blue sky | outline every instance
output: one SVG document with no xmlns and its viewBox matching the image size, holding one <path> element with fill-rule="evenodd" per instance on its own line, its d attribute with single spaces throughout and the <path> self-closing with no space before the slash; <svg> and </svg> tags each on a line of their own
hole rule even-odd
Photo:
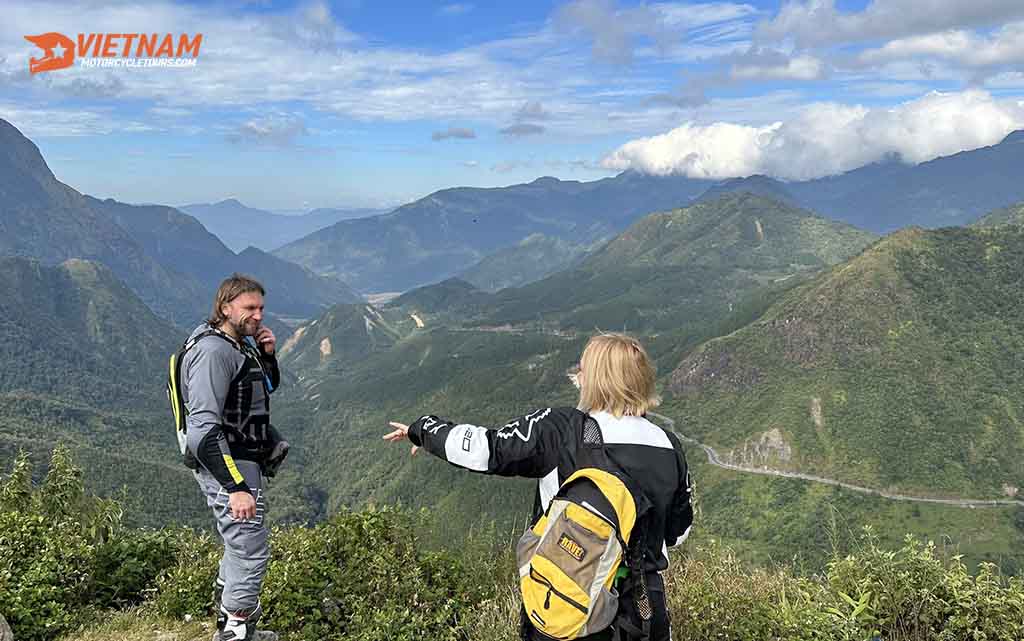
<svg viewBox="0 0 1024 641">
<path fill-rule="evenodd" d="M 66 2 L 5 0 L 0 31 L 0 114 L 37 142 L 57 177 L 85 193 L 133 202 L 181 204 L 235 197 L 252 206 L 274 209 L 395 205 L 452 185 L 498 186 L 549 176 L 590 181 L 625 169 L 718 178 L 762 172 L 792 180 L 839 172 L 897 153 L 910 163 L 995 142 L 1024 123 L 1024 5 L 1020 0 L 825 0 L 643 3 L 607 0 L 556 2 L 374 2 L 354 0 L 295 2 Z M 204 33 L 200 58 L 193 69 L 67 69 L 30 76 L 27 59 L 39 51 L 22 37 L 52 31 L 70 35 L 95 32 Z"/>
</svg>

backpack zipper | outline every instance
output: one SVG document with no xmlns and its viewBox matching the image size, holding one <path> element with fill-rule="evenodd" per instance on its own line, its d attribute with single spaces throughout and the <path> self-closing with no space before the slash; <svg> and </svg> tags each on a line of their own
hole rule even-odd
<svg viewBox="0 0 1024 641">
<path fill-rule="evenodd" d="M 548 589 L 544 605 L 544 609 L 550 609 L 550 602 L 551 594 L 553 593 L 566 602 L 586 615 L 589 609 L 563 593 L 556 589 L 548 579 L 535 570 L 531 565 L 530 572 L 531 579 L 546 586 Z"/>
</svg>

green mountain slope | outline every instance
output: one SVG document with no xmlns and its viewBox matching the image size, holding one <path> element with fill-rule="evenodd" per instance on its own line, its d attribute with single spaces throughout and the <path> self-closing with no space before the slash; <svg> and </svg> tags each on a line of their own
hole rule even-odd
<svg viewBox="0 0 1024 641">
<path fill-rule="evenodd" d="M 459 277 L 484 290 L 495 291 L 505 288 L 521 286 L 570 267 L 603 242 L 602 240 L 589 244 L 580 243 L 541 234 L 534 234 L 525 238 L 514 246 L 501 249 L 462 272 Z"/>
<path fill-rule="evenodd" d="M 899 292 L 894 275 L 901 272 L 924 302 L 917 309 L 935 326 L 945 318 L 981 323 L 964 342 L 942 346 L 939 365 L 990 390 L 1017 385 L 1004 367 L 1024 352 L 1023 345 L 1005 341 L 1005 363 L 975 365 L 974 339 L 998 314 L 964 295 L 1004 301 L 1008 311 L 1019 307 L 1019 295 L 988 293 L 980 282 L 1005 282 L 1017 252 L 995 247 L 1024 247 L 1011 237 L 993 236 L 976 248 L 972 231 L 912 232 L 881 241 L 856 257 L 826 270 L 868 242 L 871 236 L 759 198 L 739 195 L 676 212 L 651 215 L 586 259 L 595 283 L 617 269 L 645 269 L 667 287 L 696 271 L 705 281 L 696 289 L 710 301 L 735 296 L 736 305 L 689 311 L 667 295 L 637 297 L 640 312 L 661 307 L 675 308 L 679 325 L 668 329 L 642 327 L 639 332 L 658 362 L 668 402 L 663 409 L 684 433 L 702 438 L 741 463 L 799 469 L 884 489 L 899 488 L 930 495 L 999 497 L 1002 483 L 1019 486 L 1008 463 L 1019 457 L 1019 447 L 970 439 L 962 426 L 953 442 L 940 432 L 933 442 L 897 420 L 919 421 L 918 409 L 959 421 L 971 419 L 979 397 L 968 391 L 930 386 L 937 371 L 922 366 L 920 349 L 880 370 L 859 369 L 857 347 L 876 357 L 878 340 L 859 324 L 864 318 L 893 346 L 913 339 L 915 328 L 931 336 L 920 318 L 908 327 L 901 316 L 892 335 L 887 299 Z M 530 481 L 512 482 L 458 472 L 434 461 L 408 458 L 407 450 L 380 442 L 388 420 L 411 420 L 426 411 L 495 426 L 522 411 L 549 404 L 575 404 L 575 393 L 563 374 L 575 361 L 601 310 L 567 310 L 591 320 L 556 331 L 536 323 L 494 324 L 510 293 L 486 294 L 460 280 L 411 291 L 380 310 L 398 331 L 393 344 L 369 348 L 362 312 L 349 316 L 348 327 L 360 351 L 347 358 L 322 358 L 315 333 L 303 358 L 288 355 L 284 361 L 301 377 L 286 405 L 289 419 L 306 426 L 300 435 L 306 480 L 322 491 L 321 509 L 392 501 L 437 506 L 442 537 L 452 537 L 490 519 L 510 532 L 521 526 L 532 500 Z M 974 563 L 989 559 L 1017 569 L 1024 532 L 1014 509 L 973 510 L 893 501 L 805 481 L 757 476 L 710 467 L 696 448 L 690 448 L 699 487 L 701 536 L 728 539 L 756 559 L 797 557 L 809 563 L 820 563 L 829 544 L 827 528 L 834 518 L 847 534 L 871 523 L 882 538 L 895 543 L 907 532 L 952 542 Z M 548 284 L 553 299 L 574 297 L 588 282 L 571 269 L 513 293 Z M 776 343 L 742 341 L 762 325 L 784 333 L 781 342 L 797 362 L 760 366 L 778 360 Z M 999 479 L 988 484 L 959 482 L 957 456 L 972 456 L 982 475 Z M 977 275 L 968 268 L 987 255 L 1007 262 Z M 827 434 L 834 460 L 819 456 L 818 433 Z M 717 331 L 724 335 L 683 358 L 688 350 Z M 889 458 L 884 475 L 869 463 L 881 454 Z M 412 327 L 405 315 L 418 310 L 425 327 Z M 714 366 L 686 374 L 706 354 Z M 917 255 L 910 237 L 931 239 Z M 718 358 L 717 345 L 742 345 Z M 817 426 L 814 398 L 820 398 L 822 428 Z M 980 433 L 995 434 L 980 416 Z M 1020 410 L 1004 397 L 1007 415 Z M 789 417 L 802 422 L 790 430 Z"/>
<path fill-rule="evenodd" d="M 971 225 L 978 227 L 987 227 L 1010 224 L 1019 225 L 1024 225 L 1024 202 L 996 210 L 987 214 Z"/>
<path fill-rule="evenodd" d="M 300 326 L 282 346 L 281 353 L 282 362 L 290 369 L 306 372 L 311 369 L 318 369 L 336 362 L 346 369 L 375 352 L 388 349 L 415 326 L 413 318 L 384 312 L 370 305 L 364 304 L 352 305 L 344 304 L 334 306 L 310 323 Z"/>
<path fill-rule="evenodd" d="M 933 495 L 992 497 L 1013 495 L 1024 482 L 1024 470 L 1019 463 L 1024 452 L 1024 367 L 1024 312 L 1020 268 L 1024 261 L 1024 230 L 1013 226 L 984 230 L 952 228 L 934 231 L 907 230 L 882 240 L 851 261 L 790 292 L 757 321 L 731 335 L 710 341 L 684 359 L 671 376 L 672 408 L 684 421 L 685 430 L 727 453 L 733 462 L 798 470 L 868 485 Z"/>
<path fill-rule="evenodd" d="M 236 255 L 196 219 L 173 208 L 159 205 L 130 205 L 109 199 L 102 201 L 86 196 L 86 200 L 97 210 L 107 214 L 141 244 L 147 254 L 174 271 L 183 273 L 200 283 L 204 290 L 202 300 L 207 305 L 222 280 L 233 272 L 241 272 L 255 277 L 267 287 L 271 311 L 282 315 L 305 317 L 314 316 L 330 305 L 343 302 L 357 302 L 362 299 L 340 280 L 314 274 L 309 270 L 251 246 Z M 201 319 L 195 318 L 184 324 L 191 325 Z"/>
<path fill-rule="evenodd" d="M 126 516 L 130 522 L 153 525 L 180 520 L 192 520 L 202 513 L 190 473 L 178 461 L 170 417 L 162 391 L 168 354 L 177 347 L 182 332 L 153 314 L 106 266 L 93 262 L 73 259 L 53 268 L 31 259 L 0 257 L 0 363 L 0 459 L 11 460 L 18 449 L 24 449 L 38 462 L 45 461 L 57 440 L 70 444 L 82 461 L 90 487 L 107 495 L 128 487 L 132 512 Z"/>
<path fill-rule="evenodd" d="M 742 192 L 682 209 L 646 216 L 575 267 L 527 286 L 498 293 L 496 308 L 485 315 L 493 323 L 519 323 L 553 319 L 565 327 L 646 330 L 666 330 L 711 323 L 725 317 L 755 291 L 789 285 L 818 270 L 853 255 L 873 240 L 874 235 L 762 197 Z"/>
</svg>

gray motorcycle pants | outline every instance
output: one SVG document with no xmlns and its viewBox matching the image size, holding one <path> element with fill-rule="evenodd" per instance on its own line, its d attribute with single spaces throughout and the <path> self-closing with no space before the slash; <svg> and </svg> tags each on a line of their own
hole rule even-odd
<svg viewBox="0 0 1024 641">
<path fill-rule="evenodd" d="M 256 515 L 254 519 L 239 520 L 233 519 L 228 506 L 229 495 L 216 479 L 204 469 L 195 470 L 195 477 L 214 514 L 218 531 L 223 541 L 224 551 L 219 568 L 218 577 L 224 585 L 222 606 L 231 613 L 254 609 L 259 601 L 259 596 L 270 556 L 269 535 L 269 525 L 266 520 L 267 506 L 265 479 L 258 464 L 250 461 L 236 460 L 236 465 L 256 499 Z"/>
</svg>

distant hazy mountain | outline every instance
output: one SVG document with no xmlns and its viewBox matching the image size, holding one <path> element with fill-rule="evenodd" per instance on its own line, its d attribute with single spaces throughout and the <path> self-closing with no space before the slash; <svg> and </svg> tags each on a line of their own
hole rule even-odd
<svg viewBox="0 0 1024 641">
<path fill-rule="evenodd" d="M 302 215 L 284 215 L 249 207 L 234 199 L 228 199 L 216 203 L 186 205 L 179 208 L 197 219 L 236 253 L 250 246 L 266 251 L 270 251 L 337 222 L 343 220 L 382 214 L 383 210 L 367 209 L 317 209 Z"/>
<path fill-rule="evenodd" d="M 1024 229 L 1014 225 L 985 229 L 904 230 L 882 240 L 853 259 L 792 290 L 751 325 L 707 343 L 686 357 L 671 376 L 670 390 L 676 395 L 667 408 L 686 420 L 688 430 L 740 463 L 795 469 L 876 487 L 958 496 L 1000 497 L 1024 486 L 1024 368 L 1020 367 L 1024 346 L 1023 284 L 1020 275 L 1024 259 Z"/>
<path fill-rule="evenodd" d="M 638 217 L 649 212 L 687 205 L 711 183 L 679 177 L 656 177 L 627 172 L 616 177 L 588 183 L 542 178 L 531 183 L 491 189 L 461 188 L 443 190 L 381 216 L 342 221 L 274 251 L 276 255 L 321 273 L 337 276 L 360 291 L 398 291 L 454 276 L 500 248 L 512 246 L 534 233 L 585 245 L 622 230 Z"/>
<path fill-rule="evenodd" d="M 139 206 L 129 205 L 112 200 L 99 201 L 86 196 L 96 209 L 109 213 L 114 220 L 142 244 L 147 253 L 162 263 L 190 275 L 203 285 L 207 292 L 204 302 L 207 306 L 216 288 L 224 278 L 234 272 L 244 273 L 259 279 L 268 288 L 268 309 L 279 315 L 306 317 L 315 315 L 330 305 L 341 302 L 357 302 L 362 299 L 343 283 L 333 278 L 316 275 L 309 270 L 252 247 L 236 255 L 196 219 L 173 208 L 159 205 Z"/>
<path fill-rule="evenodd" d="M 165 265 L 149 254 L 131 233 L 116 223 L 107 212 L 95 209 L 92 201 L 56 179 L 46 164 L 37 147 L 10 124 L 0 118 L 0 255 L 35 257 L 49 265 L 58 264 L 70 258 L 84 258 L 103 262 L 152 308 L 171 318 L 186 318 L 201 314 L 208 302 L 199 303 L 203 289 L 199 282 L 182 271 Z"/>
<path fill-rule="evenodd" d="M 586 254 L 600 244 L 601 240 L 588 245 L 570 240 L 534 234 L 527 237 L 515 245 L 498 250 L 462 272 L 459 277 L 485 290 L 494 291 L 508 287 L 521 286 L 572 266 Z"/>
<path fill-rule="evenodd" d="M 85 196 L 55 179 L 35 145 L 7 122 L 0 120 L 0 255 L 34 257 L 52 266 L 72 257 L 96 260 L 106 265 L 149 305 L 165 317 L 185 326 L 197 323 L 208 312 L 212 294 L 222 279 L 238 270 L 260 278 L 269 289 L 271 310 L 282 315 L 308 317 L 337 302 L 356 302 L 362 299 L 337 279 L 321 276 L 254 248 L 237 256 L 196 219 L 173 208 L 159 205 L 133 205 Z"/>
<path fill-rule="evenodd" d="M 463 308 L 469 308 L 492 301 L 493 297 L 486 292 L 467 281 L 457 278 L 451 278 L 436 284 L 416 288 L 405 293 L 389 302 L 386 307 L 400 308 L 413 312 L 421 312 L 433 313 L 453 311 Z"/>
<path fill-rule="evenodd" d="M 805 182 L 789 183 L 785 186 L 801 205 L 824 215 L 881 233 L 915 225 L 929 228 L 962 225 L 972 222 L 988 211 L 1024 200 L 1024 182 L 1021 169 L 1024 165 L 1024 130 L 1010 134 L 999 144 L 956 154 L 915 165 L 892 162 L 871 165 L 838 176 Z"/>
<path fill-rule="evenodd" d="M 786 188 L 786 184 L 782 182 L 763 175 L 755 175 L 744 178 L 737 178 L 724 181 L 709 188 L 700 196 L 699 201 L 711 201 L 716 200 L 727 194 L 742 193 L 747 193 L 775 200 L 782 203 L 799 206 L 791 192 Z"/>
<path fill-rule="evenodd" d="M 280 315 L 297 316 L 306 318 L 320 314 L 324 308 L 337 303 L 360 303 L 363 299 L 344 283 L 337 279 L 318 275 L 305 268 L 250 246 L 232 259 L 231 263 L 235 270 L 252 275 L 268 287 L 268 304 Z"/>
</svg>

